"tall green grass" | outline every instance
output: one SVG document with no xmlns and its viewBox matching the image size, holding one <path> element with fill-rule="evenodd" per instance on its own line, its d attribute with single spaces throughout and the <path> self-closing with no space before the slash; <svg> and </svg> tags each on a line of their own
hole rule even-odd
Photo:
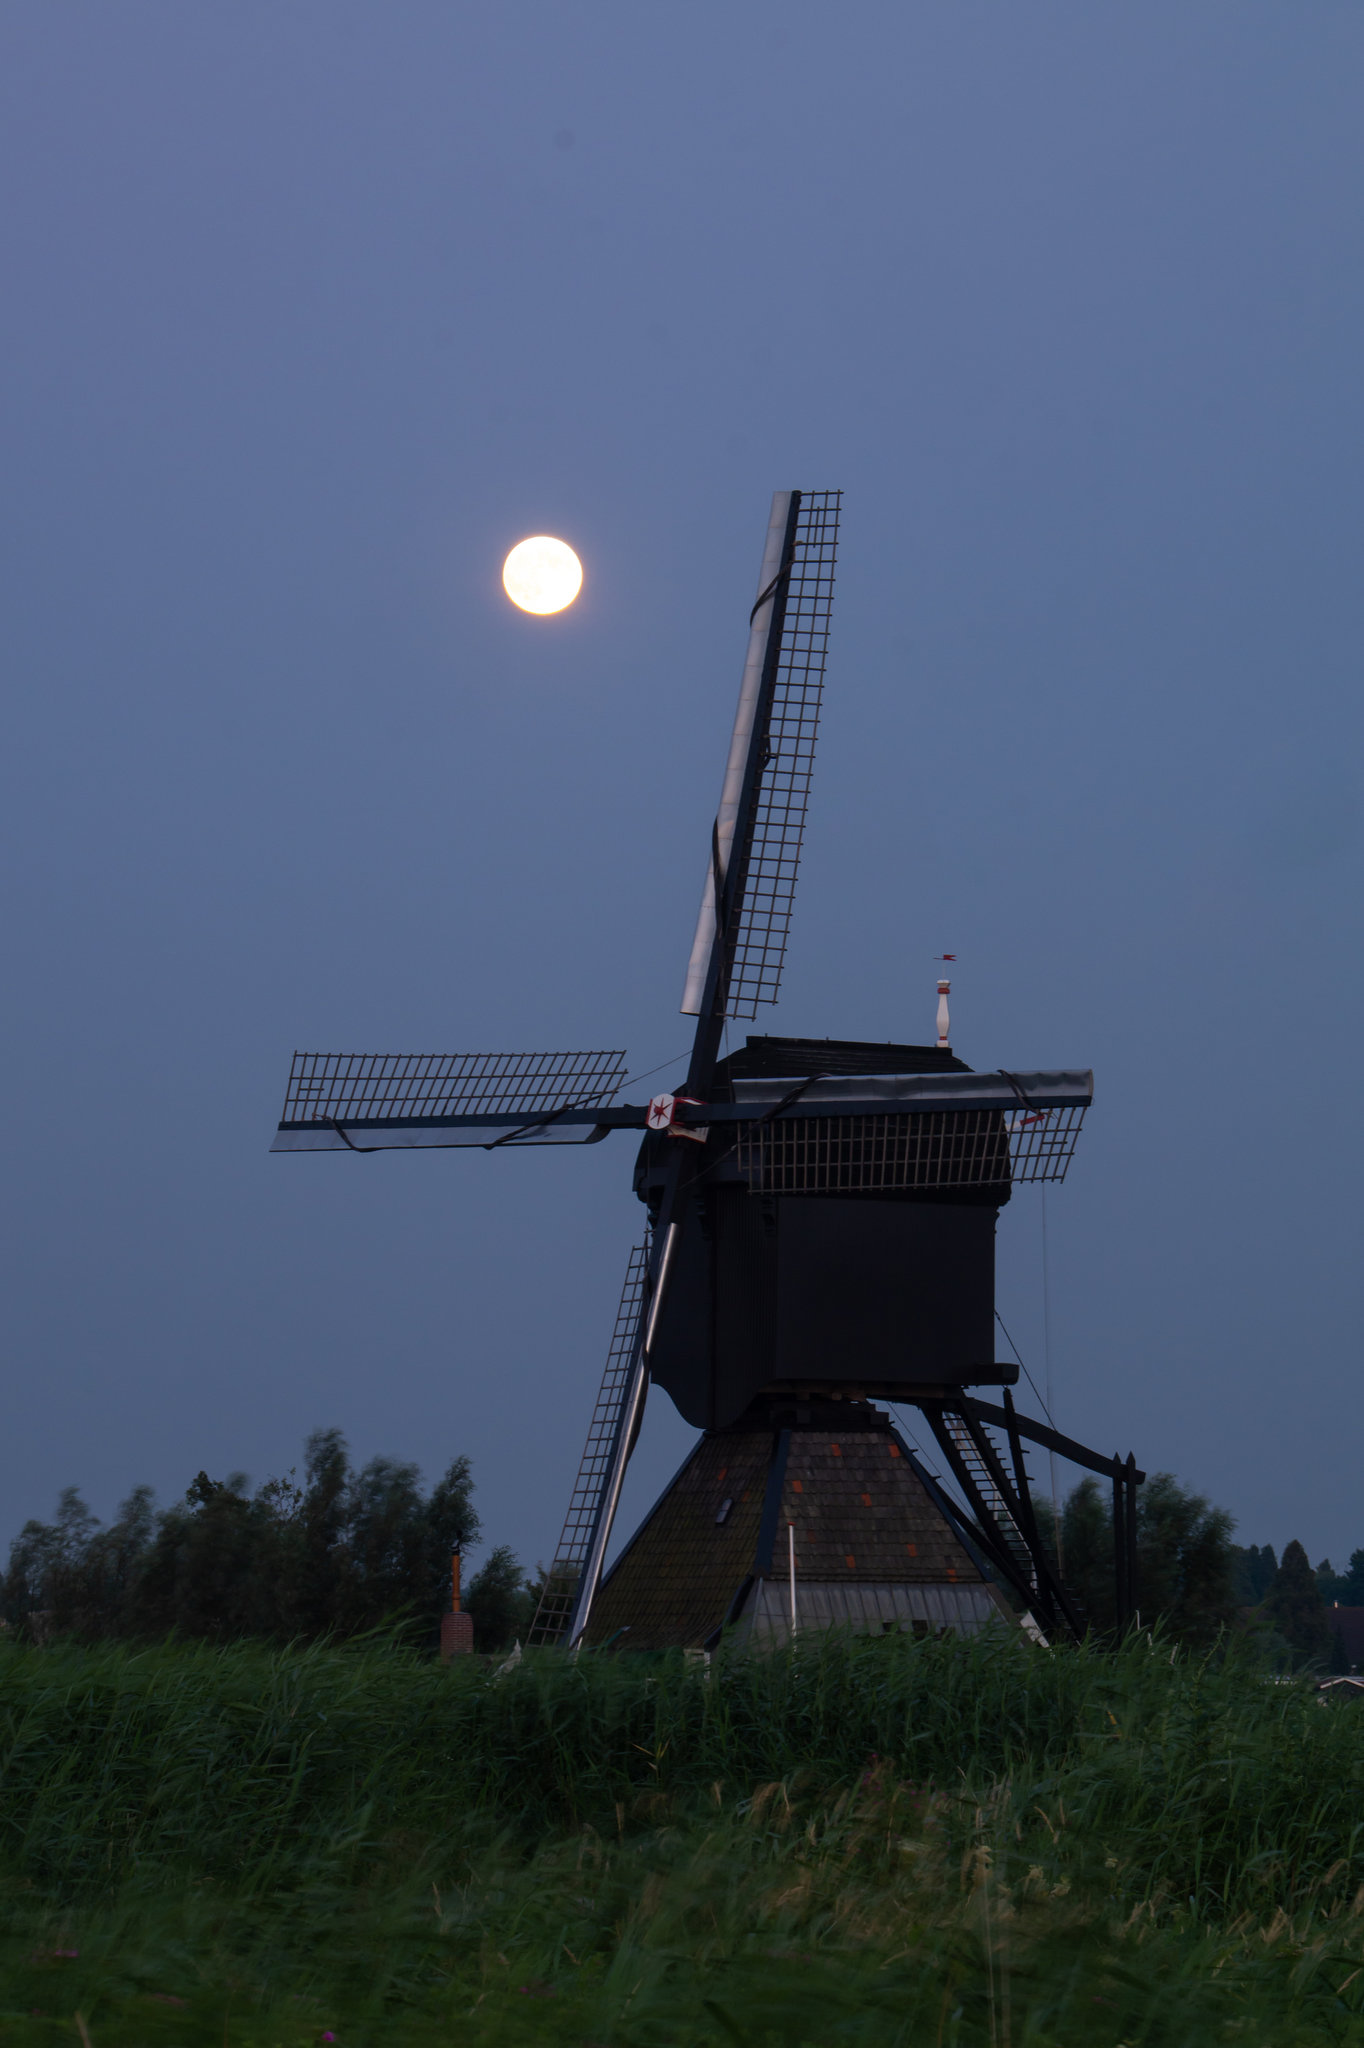
<svg viewBox="0 0 1364 2048">
<path fill-rule="evenodd" d="M 443 1670 L 389 1644 L 282 1651 L 253 1646 L 0 1650 L 0 2042 L 90 2038 L 94 2048 L 146 2042 L 481 2041 L 871 2043 L 1364 2042 L 1364 1839 L 1364 1716 L 1232 1656 L 1197 1661 L 1142 1638 L 1114 1656 L 1087 1649 L 1040 1652 L 1005 1638 L 970 1644 L 822 1639 L 789 1654 L 697 1667 L 681 1659 L 533 1658 L 501 1678 L 479 1663 Z"/>
</svg>

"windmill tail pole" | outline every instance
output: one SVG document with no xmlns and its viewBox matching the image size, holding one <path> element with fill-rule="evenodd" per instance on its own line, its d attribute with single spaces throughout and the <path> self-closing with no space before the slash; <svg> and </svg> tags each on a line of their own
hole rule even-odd
<svg viewBox="0 0 1364 2048">
<path fill-rule="evenodd" d="M 639 1429 L 647 1387 L 649 1353 L 673 1263 L 680 1227 L 674 1220 L 665 1229 L 657 1274 L 646 1314 L 642 1319 L 626 1397 L 623 1403 L 612 1450 L 609 1472 L 588 1556 L 584 1564 L 568 1635 L 569 1648 L 575 1653 L 588 1626 L 621 1493 L 625 1472 Z"/>
<path fill-rule="evenodd" d="M 473 1647 L 473 1617 L 461 1609 L 461 1552 L 455 1547 L 451 1559 L 451 1610 L 442 1616 L 440 1636 L 440 1656 L 442 1662 L 448 1662 L 453 1656 L 470 1653 Z"/>
</svg>

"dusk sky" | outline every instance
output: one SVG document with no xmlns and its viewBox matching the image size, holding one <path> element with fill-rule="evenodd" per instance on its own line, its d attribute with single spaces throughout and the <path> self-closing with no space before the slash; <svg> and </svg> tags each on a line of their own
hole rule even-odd
<svg viewBox="0 0 1364 2048">
<path fill-rule="evenodd" d="M 677 1011 L 774 488 L 845 491 L 823 734 L 782 1001 L 750 1030 L 920 1041 L 932 1038 L 937 954 L 953 951 L 953 1048 L 974 1067 L 1093 1066 L 1097 1096 L 1066 1184 L 1046 1193 L 1053 1410 L 1063 1430 L 1189 1482 L 1236 1515 L 1239 1539 L 1343 1559 L 1364 1541 L 1360 1222 L 1364 297 L 1364 15 L 1358 5 L 827 3 L 470 7 L 435 0 L 131 0 L 96 8 L 52 0 L 0 12 L 0 494 L 3 498 L 5 1076 L 0 1544 L 75 1483 L 102 1516 L 143 1479 L 169 1503 L 199 1471 L 286 1472 L 314 1426 L 342 1427 L 357 1457 L 472 1458 L 487 1540 L 547 1561 L 565 1509 L 640 1211 L 627 1136 L 583 1150 L 270 1157 L 292 1051 L 627 1048 L 639 1098 L 675 1077 L 692 1028 Z M 1023 1188 L 1000 1219 L 1000 1309 L 1039 1385 L 1047 1368 L 1041 1191 Z M 583 559 L 583 595 L 551 619 L 515 611 L 499 582 L 512 543 L 557 534 Z M 651 1402 L 619 1526 L 628 1528 L 694 1439 L 660 1393 Z"/>
</svg>

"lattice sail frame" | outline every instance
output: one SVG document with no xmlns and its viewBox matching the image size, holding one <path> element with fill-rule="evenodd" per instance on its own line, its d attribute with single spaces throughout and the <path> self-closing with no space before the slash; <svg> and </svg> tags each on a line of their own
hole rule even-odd
<svg viewBox="0 0 1364 2048">
<path fill-rule="evenodd" d="M 545 1646 L 561 1642 L 571 1621 L 583 1568 L 592 1546 L 610 1477 L 630 1376 L 648 1266 L 650 1242 L 649 1236 L 631 1251 L 604 1372 L 563 1529 L 528 1638 L 528 1646 Z"/>
<path fill-rule="evenodd" d="M 767 741 L 768 753 L 757 796 L 743 904 L 739 915 L 724 1012 L 731 1020 L 754 1020 L 759 1005 L 777 1002 L 786 949 L 808 805 L 827 660 L 841 501 L 840 491 L 802 493 L 799 505 Z"/>
<path fill-rule="evenodd" d="M 1014 1111 L 969 1109 L 909 1114 L 789 1117 L 740 1125 L 736 1147 L 739 1169 L 753 1191 L 772 1194 L 835 1193 L 947 1189 L 987 1184 L 1061 1181 L 1066 1175 L 1085 1114 L 1085 1105 Z"/>
<path fill-rule="evenodd" d="M 378 1054 L 374 1055 L 294 1053 L 282 1124 L 329 1124 L 473 1114 L 497 1114 L 530 1119 L 570 1104 L 590 1106 L 611 1100 L 624 1079 L 627 1058 L 623 1050 L 561 1053 Z"/>
</svg>

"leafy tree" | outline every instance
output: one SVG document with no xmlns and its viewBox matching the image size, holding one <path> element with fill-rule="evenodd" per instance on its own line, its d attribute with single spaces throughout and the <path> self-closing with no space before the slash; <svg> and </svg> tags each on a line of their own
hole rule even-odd
<svg viewBox="0 0 1364 2048">
<path fill-rule="evenodd" d="M 75 1487 L 61 1491 L 55 1522 L 49 1526 L 32 1519 L 24 1525 L 11 1547 L 10 1562 L 5 1582 L 5 1620 L 28 1624 L 38 1637 L 65 1625 L 66 1616 L 81 1603 L 87 1553 L 99 1526 Z"/>
<path fill-rule="evenodd" d="M 226 1639 L 246 1635 L 280 1634 L 281 1585 L 270 1502 L 248 1497 L 246 1476 L 235 1473 L 219 1483 L 201 1471 L 180 1504 L 163 1514 L 119 1631 L 148 1636 L 173 1631 L 187 1636 Z"/>
<path fill-rule="evenodd" d="M 524 1640 L 534 1617 L 535 1600 L 519 1562 L 508 1546 L 495 1547 L 469 1585 L 463 1603 L 473 1619 L 475 1650 L 491 1652 L 510 1647 L 515 1639 Z"/>
<path fill-rule="evenodd" d="M 472 1505 L 473 1484 L 469 1459 L 462 1457 L 454 1461 L 432 1491 L 425 1508 L 425 1530 L 422 1560 L 425 1611 L 442 1611 L 446 1605 L 451 1553 L 457 1549 L 463 1552 L 477 1544 L 481 1522 Z M 512 1554 L 500 1546 L 492 1552 L 483 1569 L 487 1570 L 495 1557 Z"/>
<path fill-rule="evenodd" d="M 469 1461 L 459 1457 L 424 1498 L 416 1466 L 378 1457 L 355 1473 L 340 1431 L 315 1431 L 306 1444 L 304 1482 L 271 1478 L 252 1495 L 242 1474 L 218 1482 L 201 1471 L 182 1501 L 157 1515 L 149 1488 L 136 1488 L 109 1529 L 102 1528 L 73 1488 L 62 1494 L 54 1524 L 28 1523 L 12 1546 L 8 1571 L 0 1581 L 0 1611 L 9 1622 L 41 1637 L 56 1632 L 144 1637 L 168 1633 L 224 1639 L 250 1634 L 280 1639 L 367 1630 L 405 1614 L 426 1633 L 444 1606 L 450 1551 L 474 1547 L 480 1534 Z M 509 1552 L 496 1552 L 502 1577 L 518 1573 Z"/>
<path fill-rule="evenodd" d="M 1236 1606 L 1243 1608 L 1258 1606 L 1267 1591 L 1278 1567 L 1273 1549 L 1270 1545 L 1244 1547 L 1232 1544 L 1230 1550 L 1232 1595 Z"/>
<path fill-rule="evenodd" d="M 11 1546 L 9 1572 L 0 1579 L 0 1612 L 10 1624 L 24 1626 L 37 1638 L 72 1629 L 88 1634 L 115 1633 L 118 1618 L 136 1594 L 152 1545 L 156 1522 L 151 1489 L 136 1487 L 106 1530 L 72 1487 L 60 1495 L 56 1521 L 49 1526 L 30 1520 Z"/>
<path fill-rule="evenodd" d="M 347 1633 L 373 1626 L 408 1607 L 420 1596 L 422 1572 L 422 1504 L 418 1466 L 378 1456 L 354 1476 L 349 1493 L 348 1532 L 341 1598 L 341 1623 Z"/>
<path fill-rule="evenodd" d="M 1116 1625 L 1116 1597 L 1111 1502 L 1104 1499 L 1096 1478 L 1088 1477 L 1079 1482 L 1063 1503 L 1061 1522 L 1063 1577 L 1068 1588 L 1073 1592 L 1090 1627 L 1104 1632 Z"/>
<path fill-rule="evenodd" d="M 1191 1642 L 1208 1641 L 1233 1620 L 1237 1604 L 1232 1579 L 1231 1515 L 1181 1485 L 1171 1474 L 1154 1474 L 1137 1492 L 1138 1611 L 1145 1622 L 1159 1619 L 1171 1633 Z M 1062 1577 L 1076 1598 L 1090 1626 L 1100 1633 L 1110 1631 L 1117 1621 L 1111 1498 L 1094 1477 L 1082 1479 L 1063 1502 L 1061 1517 Z M 1040 1497 L 1035 1504 L 1040 1534 L 1055 1556 L 1054 1520 L 1050 1502 Z"/>
<path fill-rule="evenodd" d="M 1364 1606 L 1364 1549 L 1357 1549 L 1351 1555 L 1346 1572 L 1334 1577 L 1330 1590 L 1323 1586 L 1323 1597 L 1329 1600 L 1338 1601 L 1341 1606 Z"/>
<path fill-rule="evenodd" d="M 1288 1648 L 1297 1669 L 1310 1664 L 1326 1664 L 1334 1649 L 1328 1613 L 1305 1549 L 1298 1541 L 1291 1541 L 1285 1548 L 1278 1570 L 1259 1611 Z"/>
<path fill-rule="evenodd" d="M 1226 1510 L 1212 1506 L 1205 1497 L 1184 1488 L 1169 1473 L 1156 1473 L 1138 1492 L 1139 1607 L 1144 1620 L 1160 1616 L 1173 1633 L 1188 1641 L 1207 1641 L 1234 1621 L 1236 1605 L 1231 1582 L 1230 1538 L 1235 1521 Z"/>
<path fill-rule="evenodd" d="M 295 1550 L 293 1626 L 302 1635 L 317 1635 L 339 1626 L 348 1494 L 352 1478 L 348 1450 L 342 1432 L 334 1428 L 312 1431 L 305 1444 L 305 1485 L 292 1518 Z"/>
</svg>

